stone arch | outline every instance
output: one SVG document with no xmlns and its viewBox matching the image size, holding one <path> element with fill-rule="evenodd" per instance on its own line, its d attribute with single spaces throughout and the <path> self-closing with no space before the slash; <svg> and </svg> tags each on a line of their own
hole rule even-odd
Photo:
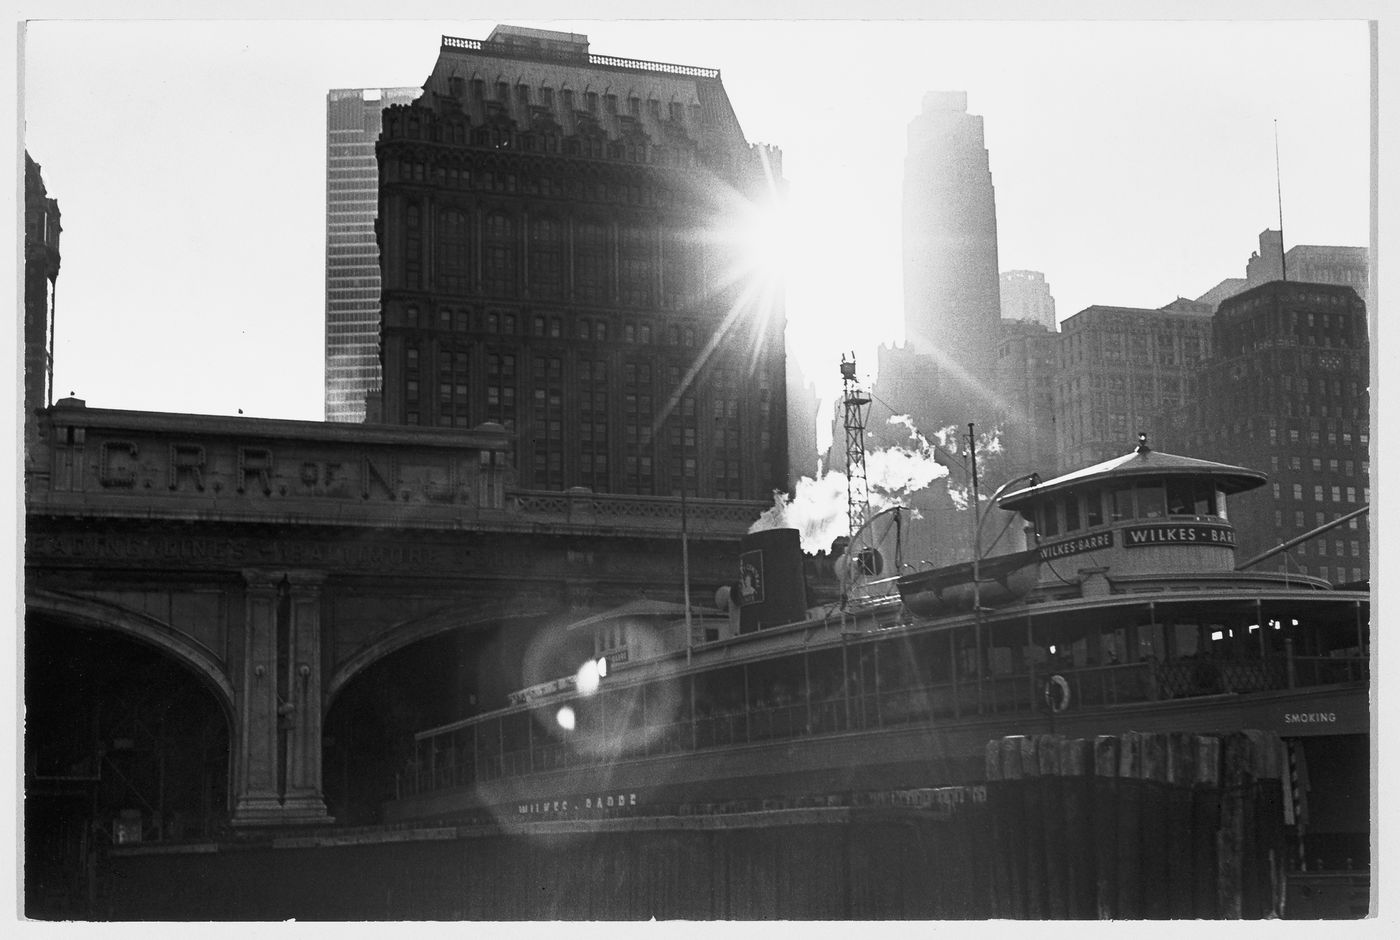
<svg viewBox="0 0 1400 940">
<path fill-rule="evenodd" d="M 32 590 L 26 593 L 26 612 L 49 614 L 85 627 L 116 631 L 160 649 L 191 669 L 214 695 L 232 731 L 236 726 L 235 691 L 219 658 L 212 650 L 166 623 L 150 616 L 105 601 L 47 590 Z"/>
<path fill-rule="evenodd" d="M 324 712 L 329 713 L 335 699 L 360 672 L 392 653 L 419 641 L 454 630 L 488 623 L 530 619 L 560 613 L 560 606 L 554 602 L 537 602 L 524 607 L 517 601 L 512 603 L 498 602 L 476 605 L 469 608 L 456 605 L 440 609 L 423 617 L 389 624 L 367 640 L 335 666 L 324 692 Z"/>
</svg>

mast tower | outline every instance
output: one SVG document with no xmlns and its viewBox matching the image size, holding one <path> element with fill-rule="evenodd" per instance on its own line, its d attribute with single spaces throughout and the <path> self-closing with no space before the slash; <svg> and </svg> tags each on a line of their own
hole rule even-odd
<svg viewBox="0 0 1400 940">
<path fill-rule="evenodd" d="M 865 454 L 865 428 L 871 398 L 861 389 L 856 376 L 856 364 L 853 352 L 849 361 L 843 354 L 840 366 L 843 383 L 842 405 L 846 444 L 848 504 L 848 545 L 853 551 L 855 536 L 869 518 L 869 501 Z"/>
</svg>

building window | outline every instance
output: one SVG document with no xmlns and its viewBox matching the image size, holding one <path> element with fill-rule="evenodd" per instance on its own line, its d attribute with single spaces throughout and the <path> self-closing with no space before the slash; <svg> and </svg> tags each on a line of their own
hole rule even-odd
<svg viewBox="0 0 1400 940">
<path fill-rule="evenodd" d="M 469 289 L 468 272 L 469 257 L 468 222 L 466 213 L 458 209 L 444 209 L 438 212 L 437 230 L 435 234 L 436 254 L 435 273 L 440 290 L 456 293 L 465 293 Z"/>
<path fill-rule="evenodd" d="M 606 233 L 602 225 L 592 222 L 579 223 L 577 231 L 576 256 L 576 276 L 575 285 L 578 298 L 583 301 L 600 302 L 606 299 L 607 272 Z"/>
<path fill-rule="evenodd" d="M 499 212 L 494 212 L 487 216 L 485 235 L 483 285 L 487 293 L 496 296 L 512 296 L 515 289 L 515 277 L 516 255 L 514 241 L 514 222 L 507 214 Z"/>
<path fill-rule="evenodd" d="M 640 226 L 624 225 L 620 233 L 620 283 L 623 303 L 633 306 L 649 306 L 652 302 L 653 266 L 650 259 L 650 244 L 646 233 Z"/>
<path fill-rule="evenodd" d="M 530 264 L 529 274 L 531 294 L 544 298 L 555 299 L 562 297 L 564 284 L 563 247 L 563 228 L 557 220 L 546 217 L 535 220 L 531 225 Z"/>
</svg>

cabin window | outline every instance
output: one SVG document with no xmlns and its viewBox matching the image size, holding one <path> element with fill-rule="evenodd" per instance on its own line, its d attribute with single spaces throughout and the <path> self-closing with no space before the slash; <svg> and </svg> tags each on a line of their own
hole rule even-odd
<svg viewBox="0 0 1400 940">
<path fill-rule="evenodd" d="M 1168 479 L 1165 484 L 1168 515 L 1174 516 L 1194 515 L 1193 481 L 1189 479 Z"/>
<path fill-rule="evenodd" d="M 1070 495 L 1065 502 L 1065 532 L 1072 532 L 1080 529 L 1080 515 L 1079 500 L 1077 495 Z"/>
<path fill-rule="evenodd" d="M 1058 518 L 1058 502 L 1048 502 L 1043 508 L 1042 514 L 1043 518 L 1043 523 L 1041 527 L 1041 534 L 1048 537 L 1057 535 L 1059 531 Z"/>
<path fill-rule="evenodd" d="M 1095 489 L 1088 492 L 1086 496 L 1086 526 L 1091 528 L 1103 524 L 1102 494 L 1100 490 Z"/>
<path fill-rule="evenodd" d="M 1216 514 L 1216 493 L 1212 481 L 1199 479 L 1167 480 L 1166 487 L 1167 506 L 1169 514 L 1174 516 L 1185 515 L 1203 516 Z"/>
<path fill-rule="evenodd" d="M 1132 489 L 1127 488 L 1113 490 L 1112 498 L 1112 520 L 1116 522 L 1131 519 L 1133 515 Z"/>
<path fill-rule="evenodd" d="M 1160 484 L 1141 484 L 1135 488 L 1137 503 L 1137 518 L 1160 518 L 1164 516 L 1166 511 L 1165 491 Z"/>
<path fill-rule="evenodd" d="M 1223 515 L 1223 507 L 1217 511 L 1217 492 L 1212 481 L 1198 481 L 1194 495 L 1194 508 L 1197 515 Z"/>
</svg>

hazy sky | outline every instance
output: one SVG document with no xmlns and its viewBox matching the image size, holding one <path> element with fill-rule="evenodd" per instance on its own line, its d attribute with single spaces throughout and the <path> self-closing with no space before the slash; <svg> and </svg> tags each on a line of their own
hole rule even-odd
<svg viewBox="0 0 1400 940">
<path fill-rule="evenodd" d="M 1274 129 L 1278 122 L 1286 244 L 1369 244 L 1370 183 L 1369 38 L 1363 21 L 1061 22 L 815 21 L 543 21 L 508 18 L 471 21 L 31 21 L 23 41 L 23 139 L 63 212 L 62 269 L 57 288 L 55 391 L 100 407 L 314 419 L 323 416 L 325 97 L 331 87 L 419 86 L 431 71 L 442 34 L 484 39 L 497 21 L 587 33 L 595 53 L 719 68 L 747 138 L 782 148 L 800 264 L 788 288 L 789 350 L 809 376 L 832 388 L 841 352 L 854 350 L 868 373 L 876 343 L 901 339 L 900 201 L 906 129 L 927 90 L 965 90 L 971 112 L 983 116 L 996 194 L 1001 268 L 1044 271 L 1062 319 L 1092 304 L 1156 307 L 1240 275 L 1262 229 L 1277 226 Z"/>
</svg>

